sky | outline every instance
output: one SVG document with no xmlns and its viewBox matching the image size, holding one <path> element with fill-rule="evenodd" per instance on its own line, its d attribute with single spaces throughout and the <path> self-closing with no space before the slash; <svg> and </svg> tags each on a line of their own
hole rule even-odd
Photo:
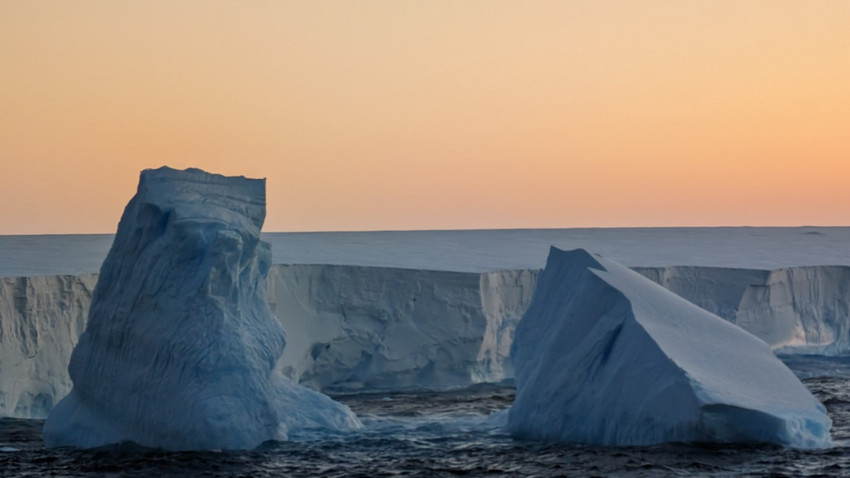
<svg viewBox="0 0 850 478">
<path fill-rule="evenodd" d="M 167 165 L 177 168 L 196 167 L 223 174 L 267 178 L 267 231 L 309 231 L 591 227 L 850 225 L 850 1 L 581 1 L 215 1 L 1 1 L 0 6 L 0 234 L 112 233 L 143 169 Z"/>
</svg>

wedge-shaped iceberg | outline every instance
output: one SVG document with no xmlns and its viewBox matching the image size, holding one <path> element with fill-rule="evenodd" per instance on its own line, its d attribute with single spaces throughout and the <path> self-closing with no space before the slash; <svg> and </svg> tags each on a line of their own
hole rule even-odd
<svg viewBox="0 0 850 478">
<path fill-rule="evenodd" d="M 125 441 L 169 449 L 246 449 L 308 429 L 343 431 L 360 425 L 349 409 L 323 395 L 296 385 L 272 370 L 285 345 L 285 333 L 267 305 L 267 277 L 271 260 L 270 246 L 259 238 L 265 215 L 265 180 L 214 175 L 195 169 L 181 171 L 165 168 L 143 171 L 136 196 L 127 205 L 95 289 L 87 326 L 72 354 L 69 369 L 74 388 L 51 412 L 42 432 L 47 446 L 93 447 Z"/>
<path fill-rule="evenodd" d="M 541 273 L 532 302 L 517 328 L 512 350 L 517 388 L 517 399 L 509 411 L 508 426 L 514 436 L 557 441 L 612 445 L 647 445 L 665 442 L 767 442 L 802 448 L 828 446 L 831 423 L 823 407 L 762 340 L 694 305 L 622 265 L 582 250 L 562 251 L 552 247 L 545 270 Z"/>
</svg>

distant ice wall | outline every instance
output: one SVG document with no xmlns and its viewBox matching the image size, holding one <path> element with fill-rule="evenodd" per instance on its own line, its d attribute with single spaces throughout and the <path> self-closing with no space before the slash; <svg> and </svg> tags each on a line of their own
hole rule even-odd
<svg viewBox="0 0 850 478">
<path fill-rule="evenodd" d="M 513 377 L 513 367 L 510 360 L 510 352 L 515 329 L 530 304 L 540 271 L 536 270 L 511 270 L 485 273 L 480 276 L 480 289 L 482 310 L 488 321 L 477 357 L 477 363 L 472 368 L 472 380 L 477 383 L 496 382 Z"/>
<path fill-rule="evenodd" d="M 736 324 L 767 341 L 777 353 L 786 353 L 838 355 L 850 352 L 850 266 L 820 266 L 781 269 L 770 272 L 764 284 L 748 287 L 732 320 Z"/>
<path fill-rule="evenodd" d="M 289 345 L 277 363 L 284 373 L 303 384 L 318 389 L 355 390 L 467 385 L 488 323 L 481 306 L 479 275 L 472 273 L 409 270 L 371 267 L 329 266 L 278 266 L 272 273 L 272 308 L 287 329 Z"/>
<path fill-rule="evenodd" d="M 8 278 L 0 278 L 0 416 L 44 418 L 58 400 L 70 391 L 72 384 L 68 374 L 68 365 L 72 351 L 85 327 L 97 274 L 74 276 L 69 275 Z"/>
<path fill-rule="evenodd" d="M 287 346 L 276 367 L 309 387 L 335 391 L 412 387 L 441 388 L 513 378 L 513 370 L 508 357 L 515 327 L 530 303 L 539 270 L 513 270 L 483 273 L 431 271 L 375 267 L 316 265 L 274 265 L 269 274 L 269 304 L 287 331 Z M 771 271 L 697 267 L 637 268 L 638 272 L 709 311 L 735 323 L 767 341 L 779 353 L 846 354 L 850 350 L 850 267 L 816 266 Z M 71 389 L 66 364 L 84 326 L 96 275 L 0 279 L 0 416 L 44 417 L 53 405 Z"/>
<path fill-rule="evenodd" d="M 480 273 L 413 270 L 375 267 L 319 265 L 274 266 L 271 275 L 271 307 L 287 330 L 289 345 L 278 361 L 278 368 L 285 374 L 305 385 L 322 390 L 349 391 L 367 389 L 443 388 L 468 385 L 473 382 L 497 381 L 513 373 L 506 364 L 514 328 L 529 304 L 538 271 L 507 271 Z"/>
</svg>

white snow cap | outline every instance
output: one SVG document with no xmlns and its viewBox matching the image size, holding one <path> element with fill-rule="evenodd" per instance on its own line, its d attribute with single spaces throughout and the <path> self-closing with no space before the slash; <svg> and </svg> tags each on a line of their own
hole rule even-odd
<svg viewBox="0 0 850 478">
<path fill-rule="evenodd" d="M 220 176 L 193 169 L 182 171 L 166 168 L 142 171 L 137 194 L 127 205 L 95 289 L 87 327 L 71 357 L 69 372 L 75 388 L 52 410 L 42 432 L 47 446 L 93 447 L 125 441 L 169 449 L 248 449 L 272 439 L 282 439 L 303 429 L 346 430 L 360 425 L 349 409 L 327 397 L 294 384 L 272 371 L 285 346 L 284 332 L 267 305 L 267 277 L 271 261 L 271 248 L 259 238 L 265 215 L 265 180 Z"/>
<path fill-rule="evenodd" d="M 665 442 L 767 442 L 802 448 L 829 446 L 831 422 L 824 408 L 762 340 L 685 300 L 622 265 L 583 250 L 563 251 L 552 247 L 529 308 L 517 327 L 512 353 L 517 389 L 517 399 L 509 411 L 508 426 L 514 436 L 557 441 L 613 445 L 647 445 Z"/>
</svg>

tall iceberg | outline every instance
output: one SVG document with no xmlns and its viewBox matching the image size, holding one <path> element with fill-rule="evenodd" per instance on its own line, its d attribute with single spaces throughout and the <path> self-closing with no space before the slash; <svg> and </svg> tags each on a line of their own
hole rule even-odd
<svg viewBox="0 0 850 478">
<path fill-rule="evenodd" d="M 93 296 L 88 324 L 70 358 L 69 373 L 74 385 L 72 391 L 51 411 L 42 433 L 47 446 L 93 447 L 125 441 L 169 449 L 249 449 L 271 439 L 285 439 L 291 433 L 311 429 L 340 431 L 358 427 L 360 423 L 347 407 L 291 382 L 272 370 L 285 345 L 284 331 L 267 306 L 267 278 L 271 261 L 271 247 L 259 238 L 265 215 L 265 181 L 209 174 L 195 168 L 183 171 L 165 168 L 142 171 L 137 192 L 124 211 L 113 244 L 103 264 Z"/>
<path fill-rule="evenodd" d="M 552 247 L 545 270 L 540 275 L 532 303 L 517 327 L 512 352 L 518 395 L 508 414 L 508 428 L 514 436 L 548 440 L 610 445 L 647 445 L 665 442 L 766 442 L 804 448 L 828 446 L 831 423 L 824 408 L 762 340 L 681 298 L 626 267 L 583 250 L 562 251 Z"/>
</svg>

